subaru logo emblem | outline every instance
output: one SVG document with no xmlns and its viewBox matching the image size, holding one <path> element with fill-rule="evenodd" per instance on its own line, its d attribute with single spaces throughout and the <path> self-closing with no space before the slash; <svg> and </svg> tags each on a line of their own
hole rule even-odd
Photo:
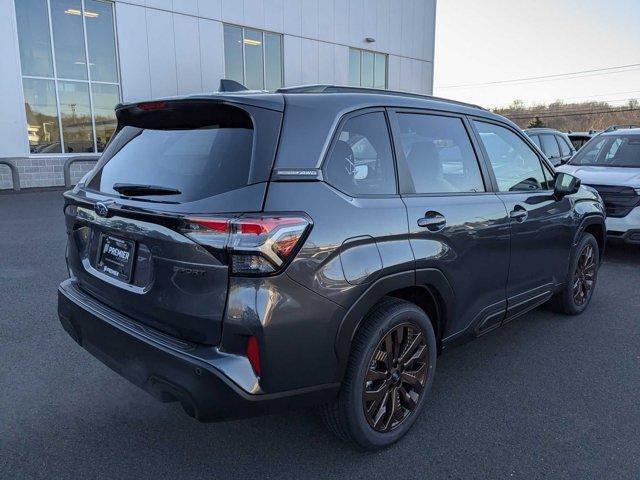
<svg viewBox="0 0 640 480">
<path fill-rule="evenodd" d="M 94 207 L 94 210 L 96 214 L 102 217 L 107 217 L 109 213 L 108 203 L 104 202 L 97 202 Z"/>
</svg>

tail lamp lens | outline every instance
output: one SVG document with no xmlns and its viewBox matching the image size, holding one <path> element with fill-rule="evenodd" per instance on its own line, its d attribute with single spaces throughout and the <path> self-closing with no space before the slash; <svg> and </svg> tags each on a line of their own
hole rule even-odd
<svg viewBox="0 0 640 480">
<path fill-rule="evenodd" d="M 227 251 L 230 255 L 230 265 L 233 274 L 267 274 L 275 272 L 289 259 L 309 228 L 311 223 L 304 217 L 292 216 L 266 216 L 242 216 L 234 219 L 217 217 L 205 218 L 190 218 L 186 220 L 183 233 L 198 243 L 218 251 Z"/>
</svg>

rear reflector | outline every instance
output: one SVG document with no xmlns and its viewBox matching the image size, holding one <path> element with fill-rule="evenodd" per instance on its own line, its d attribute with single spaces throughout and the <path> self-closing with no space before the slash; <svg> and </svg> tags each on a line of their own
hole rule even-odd
<svg viewBox="0 0 640 480">
<path fill-rule="evenodd" d="M 261 369 L 258 343 L 256 337 L 252 336 L 248 338 L 246 349 L 246 354 L 249 361 L 256 376 L 261 376 Z"/>
<path fill-rule="evenodd" d="M 201 245 L 219 252 L 227 252 L 230 256 L 230 263 L 232 274 L 268 274 L 276 272 L 292 257 L 310 227 L 310 220 L 300 216 L 278 215 L 245 215 L 235 218 L 211 217 L 202 217 L 186 218 L 182 232 Z"/>
</svg>

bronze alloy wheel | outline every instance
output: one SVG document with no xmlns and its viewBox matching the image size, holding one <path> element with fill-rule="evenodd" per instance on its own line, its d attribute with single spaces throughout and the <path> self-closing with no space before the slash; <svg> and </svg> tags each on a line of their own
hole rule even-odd
<svg viewBox="0 0 640 480">
<path fill-rule="evenodd" d="M 391 329 L 378 344 L 372 356 L 364 379 L 363 404 L 366 419 L 371 427 L 379 432 L 388 432 L 397 427 L 408 418 L 417 406 L 426 382 L 429 361 L 428 350 L 424 334 L 417 326 L 408 323 L 404 323 Z"/>
<path fill-rule="evenodd" d="M 575 270 L 573 288 L 573 295 L 574 301 L 577 306 L 583 305 L 588 299 L 590 293 L 593 288 L 594 284 L 596 269 L 596 264 L 593 246 L 589 244 L 585 245 L 580 254 Z"/>
</svg>

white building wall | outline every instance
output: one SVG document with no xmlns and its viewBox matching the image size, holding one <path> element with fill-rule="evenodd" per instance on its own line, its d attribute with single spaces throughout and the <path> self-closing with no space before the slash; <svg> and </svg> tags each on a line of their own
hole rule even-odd
<svg viewBox="0 0 640 480">
<path fill-rule="evenodd" d="M 230 23 L 283 33 L 284 86 L 314 83 L 348 84 L 349 46 L 388 53 L 388 88 L 427 94 L 432 94 L 433 62 L 436 0 L 114 0 L 121 81 L 122 101 L 135 101 L 157 97 L 215 91 L 224 73 L 223 24 Z M 25 167 L 48 167 L 47 175 L 39 178 L 36 171 L 30 171 L 31 178 L 24 176 L 23 187 L 62 184 L 61 166 L 65 156 L 58 156 L 52 159 L 29 158 L 13 0 L 0 0 L 0 102 L 4 110 L 0 120 L 0 157 L 22 157 L 15 163 L 26 173 Z M 11 187 L 7 168 L 0 166 L 0 189 Z M 373 43 L 366 42 L 367 36 L 376 39 Z M 78 169 L 78 176 L 87 167 Z"/>
</svg>

